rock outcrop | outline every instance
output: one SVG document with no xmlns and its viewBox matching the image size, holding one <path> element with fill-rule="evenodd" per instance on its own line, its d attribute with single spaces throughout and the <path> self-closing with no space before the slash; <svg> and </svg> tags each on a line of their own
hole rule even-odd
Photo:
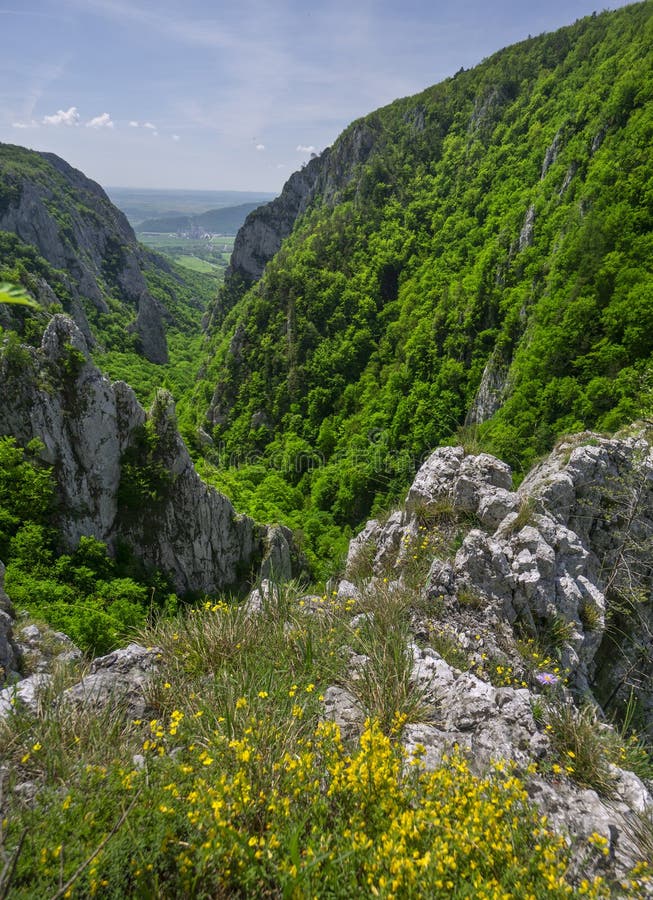
<svg viewBox="0 0 653 900">
<path fill-rule="evenodd" d="M 88 673 L 77 683 L 63 693 L 62 703 L 92 708 L 98 711 L 110 707 L 119 706 L 126 717 L 131 719 L 145 717 L 152 712 L 147 693 L 152 675 L 156 672 L 161 655 L 160 648 L 146 648 L 139 644 L 132 643 L 105 656 L 93 660 Z"/>
<path fill-rule="evenodd" d="M 608 439 L 587 433 L 562 444 L 513 491 L 509 466 L 485 454 L 470 457 L 460 448 L 438 449 L 419 470 L 406 498 L 405 511 L 393 513 L 383 525 L 372 519 L 349 547 L 348 571 L 356 571 L 364 561 L 376 576 L 392 574 L 405 556 L 405 545 L 418 538 L 420 525 L 454 517 L 461 546 L 448 558 L 433 558 L 427 588 L 429 596 L 449 603 L 451 614 L 474 607 L 488 634 L 495 633 L 504 624 L 554 645 L 576 696 L 589 698 L 611 716 L 632 696 L 636 699 L 642 721 L 653 736 L 653 564 L 653 451 L 643 438 Z"/>
<path fill-rule="evenodd" d="M 641 435 L 616 440 L 585 433 L 560 444 L 514 491 L 509 466 L 487 454 L 467 455 L 462 448 L 446 447 L 435 451 L 418 471 L 402 509 L 382 523 L 372 519 L 350 545 L 346 572 L 358 585 L 341 581 L 335 597 L 366 598 L 369 612 L 351 621 L 352 634 L 373 611 L 378 593 L 411 595 L 412 686 L 422 705 L 419 721 L 406 725 L 401 738 L 409 758 L 419 758 L 426 769 L 435 769 L 450 755 L 461 752 L 478 775 L 494 764 L 514 766 L 535 802 L 555 829 L 569 837 L 581 878 L 589 843 L 599 835 L 606 849 L 591 862 L 589 869 L 622 879 L 641 856 L 641 846 L 633 836 L 639 816 L 653 813 L 652 786 L 626 768 L 627 753 L 622 749 L 618 766 L 603 759 L 602 779 L 592 790 L 575 773 L 576 753 L 560 756 L 559 739 L 571 722 L 586 723 L 585 740 L 624 742 L 608 722 L 619 719 L 619 702 L 636 703 L 639 727 L 653 736 L 653 651 L 652 636 L 653 574 L 653 451 Z M 346 735 L 359 734 L 364 716 L 354 690 L 370 660 L 351 651 L 353 693 L 337 685 L 325 692 L 325 716 L 337 722 Z M 566 723 L 557 734 L 550 720 L 558 714 Z M 415 567 L 421 555 L 422 570 L 416 583 Z"/>
<path fill-rule="evenodd" d="M 252 282 L 260 278 L 267 263 L 278 251 L 283 241 L 292 231 L 296 221 L 308 208 L 314 199 L 319 196 L 322 203 L 334 204 L 339 193 L 356 177 L 357 167 L 368 159 L 374 148 L 374 131 L 369 121 L 355 123 L 344 132 L 333 147 L 327 148 L 317 157 L 312 158 L 302 169 L 294 173 L 285 184 L 280 196 L 250 213 L 236 237 L 227 277 L 239 276 L 247 282 Z"/>
<path fill-rule="evenodd" d="M 39 350 L 26 349 L 27 360 L 18 363 L 0 355 L 0 378 L 7 388 L 0 397 L 0 433 L 14 436 L 22 446 L 37 437 L 44 445 L 42 460 L 52 466 L 58 487 L 61 513 L 59 523 L 66 547 L 75 547 L 82 535 L 93 536 L 113 547 L 119 539 L 127 543 L 144 563 L 167 572 L 178 591 L 212 591 L 243 583 L 267 559 L 266 574 L 293 572 L 290 533 L 258 526 L 249 518 L 237 515 L 228 499 L 201 481 L 176 428 L 172 398 L 162 391 L 150 416 L 142 409 L 130 387 L 121 381 L 113 384 L 89 361 L 83 336 L 70 318 L 59 314 L 49 322 Z"/>
<path fill-rule="evenodd" d="M 143 355 L 151 361 L 159 363 L 168 361 L 163 321 L 165 312 L 149 292 L 142 269 L 153 261 L 140 246 L 125 216 L 111 202 L 101 187 L 52 153 L 39 153 L 8 145 L 0 145 L 0 166 L 6 156 L 10 163 L 0 176 L 0 185 L 7 200 L 0 205 L 0 230 L 13 233 L 25 243 L 37 248 L 42 257 L 55 268 L 68 272 L 66 282 L 71 295 L 70 310 L 83 332 L 89 330 L 83 306 L 89 304 L 100 312 L 108 312 L 109 296 L 119 296 L 137 311 L 135 324 Z"/>
<path fill-rule="evenodd" d="M 59 667 L 79 663 L 82 659 L 82 652 L 66 634 L 52 629 L 45 625 L 28 624 L 24 625 L 19 624 L 14 626 L 15 630 L 16 646 L 19 653 L 21 669 L 24 674 L 46 674 L 51 673 L 55 665 Z"/>
<path fill-rule="evenodd" d="M 20 648 L 16 644 L 13 632 L 13 617 L 14 611 L 11 602 L 4 589 L 5 566 L 0 560 L 0 684 L 15 677 L 20 666 Z"/>
</svg>

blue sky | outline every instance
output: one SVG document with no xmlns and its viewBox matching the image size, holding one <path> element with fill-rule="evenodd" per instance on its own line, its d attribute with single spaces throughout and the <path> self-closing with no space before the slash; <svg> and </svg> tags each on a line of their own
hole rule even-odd
<svg viewBox="0 0 653 900">
<path fill-rule="evenodd" d="M 0 0 L 0 140 L 57 153 L 103 185 L 164 188 L 279 190 L 286 178 L 317 150 L 329 145 L 350 121 L 402 96 L 415 93 L 465 67 L 469 68 L 505 45 L 568 24 L 592 11 L 626 5 L 615 1 L 597 7 L 595 0 L 489 0 L 387 2 L 383 0 L 323 0 L 311 3 L 294 0 L 215 0 Z"/>
</svg>

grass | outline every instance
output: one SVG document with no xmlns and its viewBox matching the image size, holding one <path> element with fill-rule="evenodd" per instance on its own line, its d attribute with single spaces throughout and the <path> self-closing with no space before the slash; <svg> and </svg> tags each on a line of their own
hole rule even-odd
<svg viewBox="0 0 653 900">
<path fill-rule="evenodd" d="M 4 789 L 7 813 L 0 836 L 11 897 L 268 898 L 330 897 L 441 898 L 531 896 L 538 900 L 575 896 L 567 879 L 568 847 L 540 820 L 515 772 L 500 767 L 481 778 L 472 774 L 465 759 L 454 756 L 433 773 L 405 758 L 398 737 L 404 723 L 422 716 L 421 697 L 410 688 L 411 663 L 405 647 L 413 594 L 384 584 L 355 601 L 324 594 L 306 604 L 295 588 L 270 592 L 260 614 L 222 600 L 158 624 L 141 634 L 142 643 L 162 649 L 161 669 L 149 688 L 150 720 L 128 720 L 119 706 L 100 713 L 47 700 L 35 717 L 17 711 L 0 731 L 0 750 L 12 769 Z M 369 718 L 358 741 L 344 743 L 336 726 L 323 720 L 322 691 L 336 682 L 356 692 Z M 351 649 L 368 656 L 364 675 L 352 681 L 347 671 Z M 35 803 L 26 802 L 16 787 L 27 779 L 40 787 Z M 600 878 L 586 886 L 584 897 L 609 896 Z M 72 676 L 63 672 L 53 692 L 68 684 Z M 352 615 L 366 613 L 352 626 Z"/>
<path fill-rule="evenodd" d="M 558 757 L 558 763 L 554 763 L 554 773 L 565 773 L 581 787 L 595 789 L 601 796 L 609 798 L 614 794 L 615 777 L 610 770 L 610 760 L 606 752 L 606 740 L 602 735 L 595 709 L 588 706 L 578 711 L 571 702 L 564 700 L 549 704 L 546 713 L 547 728 L 554 749 Z"/>
<path fill-rule="evenodd" d="M 515 517 L 510 523 L 508 527 L 508 533 L 513 534 L 519 533 L 524 527 L 535 525 L 535 518 L 537 510 L 536 506 L 536 502 L 533 497 L 523 495 L 520 499 L 519 508 Z"/>
<path fill-rule="evenodd" d="M 653 760 L 648 745 L 635 733 L 627 734 L 627 725 L 620 728 L 615 728 L 599 721 L 596 710 L 590 705 L 578 710 L 568 701 L 553 698 L 545 707 L 544 717 L 553 746 L 558 755 L 558 762 L 555 766 L 555 772 L 565 771 L 571 779 L 581 786 L 595 789 L 602 796 L 609 798 L 614 794 L 615 776 L 609 766 L 613 765 L 633 772 L 643 779 L 650 780 L 653 775 Z"/>
<path fill-rule="evenodd" d="M 351 635 L 351 645 L 355 652 L 367 658 L 351 687 L 366 713 L 374 719 L 386 734 L 396 731 L 398 720 L 402 723 L 423 720 L 427 713 L 424 697 L 411 681 L 413 661 L 410 645 L 409 610 L 413 595 L 410 590 L 393 584 L 384 583 L 365 592 L 356 609 L 367 614 Z"/>
<path fill-rule="evenodd" d="M 210 263 L 205 260 L 195 256 L 183 254 L 175 257 L 175 261 L 185 268 L 202 273 L 213 275 L 222 275 L 223 270 L 220 266 Z"/>
</svg>

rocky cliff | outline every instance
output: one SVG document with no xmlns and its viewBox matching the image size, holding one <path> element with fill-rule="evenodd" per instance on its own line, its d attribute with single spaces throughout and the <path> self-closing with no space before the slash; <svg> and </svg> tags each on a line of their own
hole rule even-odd
<svg viewBox="0 0 653 900">
<path fill-rule="evenodd" d="M 126 218 L 111 202 L 101 187 L 54 154 L 35 152 L 11 145 L 0 145 L 0 230 L 14 234 L 25 244 L 35 247 L 43 258 L 55 269 L 64 271 L 66 286 L 70 295 L 69 310 L 88 337 L 90 333 L 84 310 L 107 313 L 111 303 L 119 299 L 131 307 L 136 314 L 133 326 L 139 337 L 143 355 L 153 362 L 164 363 L 168 361 L 164 324 L 166 312 L 150 294 L 142 270 L 146 265 L 165 266 L 164 261 L 149 254 L 139 245 Z"/>
<path fill-rule="evenodd" d="M 202 483 L 176 429 L 172 398 L 161 391 L 150 415 L 143 410 L 130 387 L 122 382 L 112 383 L 89 361 L 84 337 L 70 318 L 57 314 L 48 325 L 40 349 L 28 348 L 0 355 L 0 379 L 4 386 L 0 399 L 0 434 L 13 436 L 23 445 L 36 438 L 43 442 L 42 460 L 53 466 L 59 493 L 59 523 L 65 547 L 75 547 L 81 535 L 91 535 L 113 547 L 118 540 L 126 542 L 146 565 L 159 568 L 169 575 L 178 591 L 213 591 L 229 586 L 237 586 L 262 565 L 287 577 L 291 569 L 291 540 L 285 530 L 259 527 L 250 518 L 238 516 L 228 499 Z"/>
<path fill-rule="evenodd" d="M 653 738 L 653 569 L 653 450 L 643 436 L 611 440 L 589 433 L 564 441 L 513 490 L 511 468 L 489 454 L 467 455 L 462 448 L 442 448 L 434 452 L 420 469 L 406 497 L 404 510 L 393 513 L 384 525 L 372 519 L 349 547 L 348 569 L 355 572 L 363 559 L 376 579 L 400 573 L 412 546 L 421 541 L 423 532 L 449 530 L 454 545 L 441 544 L 451 555 L 434 552 L 425 589 L 428 597 L 443 604 L 443 626 L 458 646 L 480 662 L 475 645 L 523 673 L 524 663 L 516 641 L 532 639 L 547 647 L 577 698 L 591 702 L 608 715 L 622 715 L 629 701 L 636 700 L 640 723 Z"/>
<path fill-rule="evenodd" d="M 360 166 L 365 163 L 373 150 L 375 130 L 372 121 L 355 122 L 340 137 L 334 147 L 325 149 L 318 157 L 314 157 L 300 170 L 294 173 L 285 184 L 280 196 L 250 213 L 237 234 L 227 276 L 240 276 L 247 284 L 260 278 L 267 263 L 279 250 L 283 241 L 292 231 L 297 220 L 319 196 L 320 202 L 329 206 L 335 204 L 342 190 L 359 175 Z"/>
</svg>

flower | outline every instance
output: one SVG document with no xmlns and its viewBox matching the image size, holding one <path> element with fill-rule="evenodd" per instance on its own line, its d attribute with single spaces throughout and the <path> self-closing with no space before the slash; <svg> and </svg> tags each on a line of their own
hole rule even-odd
<svg viewBox="0 0 653 900">
<path fill-rule="evenodd" d="M 538 672 L 535 677 L 538 682 L 543 685 L 554 685 L 559 682 L 559 678 L 556 674 L 549 672 Z"/>
</svg>

